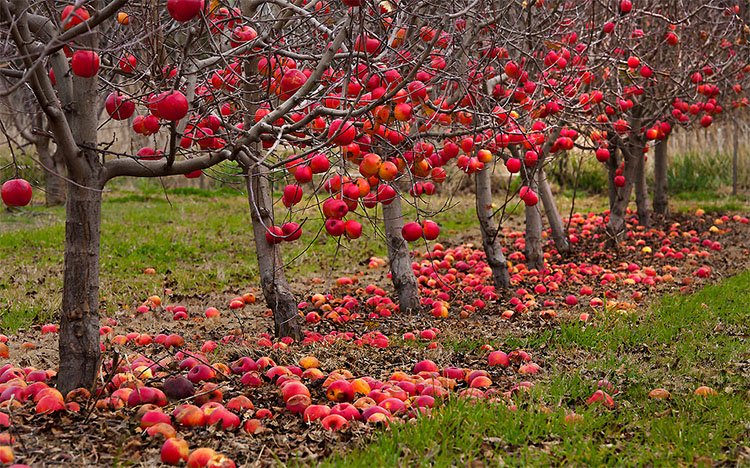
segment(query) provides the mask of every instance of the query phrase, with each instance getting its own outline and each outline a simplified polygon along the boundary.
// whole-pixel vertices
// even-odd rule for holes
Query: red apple
[[[198,15],[204,9],[204,0],[167,0],[167,10],[172,18],[179,22],[185,22],[189,21]]]
[[[25,206],[29,204],[32,198],[32,187],[25,179],[11,179],[2,184],[0,191],[0,196],[5,204],[8,206]]]
[[[100,60],[98,54],[91,50],[79,50],[73,53],[71,61],[71,68],[74,75],[84,78],[90,78],[97,75],[100,64]]]
[[[170,438],[165,441],[161,449],[161,462],[172,465],[179,465],[181,461],[187,461],[189,454],[189,445],[184,439],[178,438]]]
[[[73,5],[68,5],[64,7],[61,15],[61,19],[65,31],[83,22],[87,21],[90,17],[90,15],[85,7],[81,7],[77,8]]]
[[[105,101],[105,107],[107,112],[113,120],[124,120],[130,118],[133,114],[135,110],[135,103],[116,91],[114,91],[108,95]]]
[[[351,383],[345,380],[337,380],[330,384],[326,391],[326,396],[330,401],[339,402],[351,402],[354,398],[354,391]]]
[[[425,239],[429,241],[435,240],[439,236],[440,230],[438,224],[433,221],[425,220],[422,225],[422,231]]]
[[[407,242],[413,242],[422,237],[423,233],[423,228],[419,223],[415,222],[409,222],[404,225],[402,229],[402,235]]]

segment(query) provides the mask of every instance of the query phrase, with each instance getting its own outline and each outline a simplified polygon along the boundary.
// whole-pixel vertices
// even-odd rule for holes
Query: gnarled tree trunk
[[[267,306],[273,311],[276,337],[291,337],[298,341],[302,336],[297,302],[285,277],[280,249],[276,246],[268,243],[265,236],[266,226],[271,227],[274,223],[273,206],[267,168],[261,165],[254,165],[248,174],[247,185],[260,278],[261,286]]]
[[[393,284],[398,298],[400,311],[409,313],[419,310],[420,298],[417,280],[412,269],[409,248],[401,233],[404,223],[400,196],[396,196],[392,202],[383,206],[383,211],[386,241]]]
[[[666,217],[668,213],[668,186],[667,181],[668,153],[667,149],[668,145],[668,135],[665,138],[657,143],[655,147],[654,162],[654,187],[653,208],[654,214],[662,217]]]
[[[626,223],[625,216],[634,185],[635,185],[637,158],[643,158],[642,148],[644,143],[635,135],[631,135],[631,140],[627,144],[620,148],[624,163],[624,168],[623,175],[625,178],[625,185],[616,190],[616,196],[610,212],[610,216],[607,226],[607,232],[610,237],[610,244],[616,247],[623,238],[626,228]]]
[[[525,248],[524,252],[526,259],[526,263],[527,267],[539,270],[543,269],[544,263],[542,237],[542,219],[538,204],[533,206],[525,206]],[[525,176],[525,184],[534,191],[538,193],[538,185],[536,182],[536,178],[532,175],[531,177]]]
[[[645,156],[641,147],[639,152],[637,147],[633,155],[635,158],[635,186],[637,213],[639,225],[647,228],[650,227],[650,212],[648,194],[648,189],[646,181],[645,164]]]
[[[570,244],[568,235],[565,231],[565,227],[555,202],[555,200],[544,169],[540,166],[537,171],[536,177],[539,190],[539,194],[544,208],[547,219],[550,225],[553,239],[558,253],[565,255],[570,252]]]
[[[618,150],[619,148],[617,143],[612,139],[609,146],[610,154],[610,159],[606,162],[608,174],[608,185],[609,207],[611,211],[617,197],[617,188],[614,182],[614,177],[615,179],[617,169],[619,165]]]
[[[475,174],[476,198],[476,209],[482,237],[483,247],[489,265],[492,271],[494,284],[496,289],[504,289],[508,287],[510,283],[507,262],[504,256],[498,233],[498,227],[493,218],[492,200],[491,179],[491,171],[488,166]]]

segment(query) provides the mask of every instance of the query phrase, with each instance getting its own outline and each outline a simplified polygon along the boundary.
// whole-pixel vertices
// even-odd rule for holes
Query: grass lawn
[[[165,190],[158,182],[140,180],[127,189],[117,185],[104,196],[101,247],[101,310],[106,314],[135,304],[152,294],[161,294],[164,288],[171,288],[176,295],[199,297],[258,288],[258,275],[248,202],[243,192],[229,187],[207,190],[186,188]],[[61,297],[64,229],[64,207],[48,208],[39,205],[16,212],[0,211],[0,329],[11,331],[35,322],[46,322],[54,319],[60,308]],[[372,256],[386,256],[381,223],[359,218],[365,226],[363,239],[338,242],[321,232],[322,226],[314,207],[300,207],[295,220],[307,219],[301,241],[283,245],[288,278],[319,276],[323,278],[353,273]],[[441,223],[443,241],[479,241],[474,202],[471,196],[462,195],[453,197],[436,196],[432,207],[451,207],[427,216]],[[750,204],[746,198],[730,197],[708,199],[680,196],[673,201],[674,210],[691,212],[700,207],[712,211],[747,209]],[[606,206],[605,198],[578,193],[575,202],[576,211],[602,211]],[[520,222],[522,211],[518,204],[510,202],[506,210],[511,224]],[[558,195],[561,212],[566,216],[570,209],[572,193],[565,192]],[[408,204],[404,204],[405,218],[414,219],[415,209]],[[276,219],[281,221],[288,212],[280,203]],[[154,267],[158,274],[151,276],[141,274],[146,267]],[[506,195],[500,192],[496,202],[500,207]]]
[[[248,201],[244,194],[232,189],[207,190],[193,189],[173,189],[166,192],[153,183],[143,185],[138,192],[115,190],[105,195],[102,212],[101,265],[101,302],[104,315],[134,304],[153,294],[161,294],[164,288],[171,288],[175,294],[197,297],[258,288],[259,279]],[[44,322],[53,320],[61,305],[64,228],[64,208],[36,206],[16,212],[0,212],[0,329],[10,331],[35,321]],[[283,245],[288,278],[319,276],[323,278],[354,273],[373,256],[386,257],[386,247],[382,235],[382,224],[359,218],[365,226],[364,238],[352,242],[343,238],[338,242],[324,233],[315,208],[310,207],[295,215],[296,222],[308,217],[301,240]],[[465,231],[476,224],[475,212],[470,200],[464,197],[438,200],[457,208],[433,216],[441,225],[446,238]],[[280,203],[276,218],[281,221],[288,212]],[[157,275],[141,274],[146,267],[155,267]],[[414,209],[405,204],[405,215],[414,217]]]
[[[740,466],[750,464],[750,351],[747,295],[750,290],[750,271],[688,296],[665,297],[649,311],[607,317],[595,327],[584,327],[577,323],[563,323],[560,328],[531,337],[526,343],[507,343],[508,347],[525,344],[530,352],[548,355],[546,374],[530,393],[513,399],[518,408],[514,411],[504,404],[488,405],[455,400],[415,424],[397,424],[358,451],[328,461],[330,466],[466,466],[473,462],[496,466],[504,462],[510,466],[566,464],[581,466],[670,466],[727,464]],[[601,378],[614,384],[615,410],[585,403]],[[650,399],[647,394],[657,386],[672,392],[669,400]],[[692,394],[702,384],[717,390],[717,396],[703,397]],[[582,416],[581,422],[566,424],[564,416],[572,411]]]

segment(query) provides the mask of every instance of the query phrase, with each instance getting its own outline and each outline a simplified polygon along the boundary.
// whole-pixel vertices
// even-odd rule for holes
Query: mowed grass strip
[[[474,462],[491,466],[545,466],[561,464],[579,466],[611,466],[750,465],[750,326],[746,292],[750,291],[750,271],[688,296],[666,296],[651,309],[627,315],[607,315],[595,318],[596,327],[567,322],[557,330],[540,332],[541,339],[509,339],[505,343],[528,344],[530,354],[544,353],[544,373],[531,392],[514,397],[515,411],[504,405],[453,400],[414,424],[394,424],[368,444],[348,454],[335,456],[326,461],[327,466],[466,466]],[[610,381],[616,389],[614,410],[584,403],[602,378]],[[649,399],[648,393],[659,386],[671,392],[671,400]],[[694,394],[694,390],[703,384],[717,390],[718,396],[703,397]],[[565,416],[573,411],[583,417],[575,424],[565,423]],[[544,342],[546,350],[536,349]]]

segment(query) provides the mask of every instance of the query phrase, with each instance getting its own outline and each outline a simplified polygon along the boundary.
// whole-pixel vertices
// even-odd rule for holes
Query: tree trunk
[[[481,231],[484,251],[486,255],[487,262],[492,271],[494,285],[497,290],[506,289],[510,284],[507,262],[503,254],[498,232],[498,227],[494,221],[493,217],[492,200],[491,171],[489,166],[475,174],[476,198],[476,209]]]
[[[737,197],[738,191],[738,182],[739,160],[739,135],[740,129],[738,124],[738,120],[735,118],[733,121],[733,142],[732,177],[732,195]]]
[[[254,165],[247,180],[248,197],[250,206],[261,285],[266,303],[273,313],[275,329],[275,335],[280,338],[288,336],[298,340],[302,338],[301,326],[296,300],[285,277],[280,250],[277,245],[270,244],[265,240],[266,226],[271,227],[274,223],[273,206],[267,168],[261,165]]]
[[[68,197],[66,205],[66,231],[65,240],[63,298],[59,339],[60,368],[58,376],[57,388],[64,395],[70,390],[80,387],[90,388],[95,381],[100,361],[99,330],[99,316],[98,312],[100,231],[102,194],[100,183],[88,180],[80,182],[84,187],[68,183]]]
[[[610,157],[606,164],[607,164],[608,176],[608,183],[609,207],[611,211],[614,206],[617,195],[617,188],[614,182],[614,180],[619,163],[618,162],[618,147],[616,144],[610,143]]]
[[[542,219],[538,204],[533,206],[525,206],[525,250],[526,264],[528,268],[540,270],[544,268],[544,263],[542,239]],[[534,176],[530,178],[526,174],[525,181],[527,186],[538,193],[538,185]]]
[[[45,138],[44,141],[36,145],[37,152],[41,162],[44,166],[45,174],[45,201],[47,206],[57,206],[65,204],[66,197],[64,176],[65,174],[64,162],[58,149],[54,153],[50,153],[49,140]]]
[[[645,161],[645,156],[641,148],[636,148],[633,155],[635,158],[635,187],[637,212],[639,225],[647,228],[650,227],[650,212],[648,194],[648,188],[646,180]]]
[[[558,253],[565,255],[570,252],[570,246],[569,239],[567,234],[561,217],[556,205],[555,200],[544,169],[540,166],[536,175],[538,184],[540,197],[542,201],[547,219],[550,225],[553,238]]]
[[[401,232],[404,225],[400,195],[396,197],[389,205],[383,205],[383,211],[386,241],[388,250],[389,261],[392,280],[398,299],[401,312],[409,313],[419,311],[420,298],[417,280],[412,269],[409,248]]]
[[[654,161],[654,189],[653,208],[654,214],[664,218],[668,213],[668,186],[667,182],[668,154],[668,135],[664,139],[658,142],[655,148]]]
[[[616,247],[623,238],[626,228],[625,216],[635,182],[636,170],[636,158],[643,157],[642,152],[643,144],[639,141],[630,141],[621,148],[621,152],[624,162],[624,168],[623,175],[625,178],[625,185],[616,190],[616,196],[610,212],[609,220],[607,226],[607,232],[610,237],[610,244]],[[630,138],[635,138],[632,134]]]

